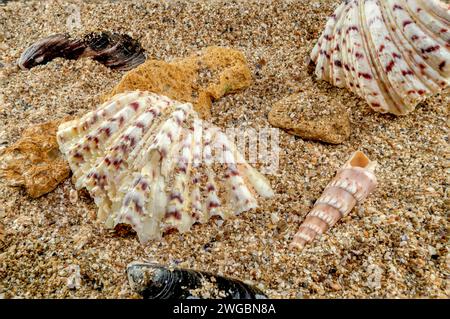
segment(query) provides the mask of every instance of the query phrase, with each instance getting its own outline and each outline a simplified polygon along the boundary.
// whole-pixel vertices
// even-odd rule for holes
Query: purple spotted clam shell
[[[211,216],[218,215],[225,218],[256,207],[258,195],[269,198],[273,192],[267,180],[244,160],[231,141],[216,127],[200,119],[190,103],[181,103],[153,93],[135,91],[116,95],[109,101],[79,119],[64,123],[58,128],[57,137],[60,148],[70,165],[77,188],[87,188],[98,207],[98,218],[105,221],[107,227],[113,227],[122,223],[131,225],[136,232],[141,242],[160,238],[165,231],[173,228],[185,233],[195,222],[206,222]],[[216,161],[216,150],[223,151],[222,161]]]
[[[316,64],[315,72],[318,77],[340,87],[345,87],[365,99],[372,109],[384,113],[388,112],[399,115],[406,114],[413,110],[418,103],[448,87],[450,78],[450,6],[437,0],[348,0],[340,4],[328,21],[324,30],[311,54],[311,58]]]

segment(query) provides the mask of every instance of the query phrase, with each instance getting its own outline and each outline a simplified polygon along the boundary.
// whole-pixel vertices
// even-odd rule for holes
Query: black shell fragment
[[[158,264],[138,263],[131,263],[127,268],[127,274],[129,282],[133,290],[140,294],[145,299],[205,299],[209,298],[226,299],[267,299],[266,295],[258,289],[237,280],[215,275],[207,272],[176,268],[169,268]]]
[[[79,40],[71,40],[68,36],[61,34],[56,34],[40,40],[33,44],[24,51],[19,59],[18,64],[22,69],[28,69],[41,64],[45,64],[54,59],[60,57],[67,59],[77,59],[82,55],[86,48],[85,44]]]
[[[37,65],[45,64],[58,57],[69,59],[77,59],[81,57],[89,57],[113,69],[125,71],[132,69],[144,62],[146,58],[142,47],[138,42],[127,35],[108,32],[102,32],[98,33],[91,33],[85,36],[81,39],[71,39],[69,35],[63,34],[58,34],[47,37],[36,42],[29,47],[24,51],[19,59],[18,64],[22,69],[29,69]]]

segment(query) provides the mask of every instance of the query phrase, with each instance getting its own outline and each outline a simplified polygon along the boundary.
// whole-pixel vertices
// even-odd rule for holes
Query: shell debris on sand
[[[10,186],[24,186],[27,192],[31,197],[36,198],[45,194],[53,190],[60,182],[68,177],[70,172],[70,168],[59,151],[59,147],[56,138],[56,133],[58,125],[69,118],[35,125],[25,129],[21,137],[17,142],[3,150],[0,156],[0,177],[5,178]]]
[[[339,220],[349,214],[355,205],[364,201],[367,197],[377,186],[377,180],[374,174],[377,163],[369,160],[364,153],[357,151],[350,158],[344,166],[339,170],[334,178],[328,185],[319,199],[315,203],[313,208],[301,225],[292,242],[290,247],[302,248],[308,243],[312,242],[316,237],[322,234],[334,225]]]
[[[439,0],[391,0],[387,1],[377,0],[346,0],[341,3],[329,19],[322,34],[311,53],[311,58],[316,64],[316,76],[339,87],[345,87],[365,99],[372,109],[379,112],[401,115],[411,112],[417,104],[448,87],[450,82],[450,6]]]
[[[331,98],[318,90],[311,90],[311,91],[294,94],[284,98],[274,104],[268,116],[269,123],[274,126],[284,129],[289,133],[299,136],[305,139],[315,140],[333,144],[339,144],[345,141],[350,135],[351,130],[348,112],[344,106],[335,98]]]
[[[140,298],[130,288],[125,273],[126,265],[134,260],[145,260],[150,257],[160,264],[202,270],[228,277],[244,279],[256,284],[271,298],[448,298],[448,246],[446,236],[448,226],[446,184],[448,141],[447,125],[449,98],[448,91],[429,98],[405,118],[375,113],[357,96],[323,81],[309,81],[305,60],[340,0],[290,1],[281,0],[265,1],[248,0],[222,1],[121,1],[76,1],[81,15],[80,37],[98,29],[124,31],[140,41],[150,58],[167,61],[213,45],[239,49],[247,59],[254,81],[249,88],[223,97],[213,103],[211,121],[219,127],[270,127],[266,117],[274,103],[293,93],[299,84],[306,89],[320,87],[327,90],[326,97],[341,98],[351,117],[352,134],[343,144],[333,145],[297,138],[280,129],[279,135],[280,157],[278,175],[267,175],[276,194],[272,199],[259,201],[257,210],[242,213],[238,218],[213,222],[193,227],[187,236],[175,233],[143,246],[132,236],[117,236],[102,229],[92,218],[98,210],[93,200],[79,190],[79,200],[74,205],[69,201],[72,184],[68,178],[53,191],[36,199],[5,185],[4,179],[0,179],[0,209],[5,208],[4,222],[7,233],[0,266],[0,291],[5,297],[46,298]],[[57,58],[53,62],[0,77],[0,89],[6,102],[0,106],[0,139],[13,143],[26,127],[60,118],[70,113],[78,117],[94,109],[101,101],[100,95],[112,91],[122,75],[90,59],[68,60]],[[344,161],[356,149],[362,150],[380,163],[376,173],[383,185],[349,216],[300,253],[288,249],[289,241],[308,211]],[[66,32],[67,3],[60,1],[14,1],[0,7],[0,60],[7,65],[15,63],[24,49],[31,43],[50,34]],[[58,274],[71,264],[80,264],[82,279],[81,289],[69,290],[66,286],[66,277]],[[383,267],[382,289],[372,290],[366,287],[367,267],[370,263]],[[270,227],[272,212],[276,213],[284,228],[280,236]],[[23,229],[14,228],[14,221],[21,215],[32,217],[32,222]],[[74,238],[78,234],[89,239],[80,249]],[[22,99],[34,107],[24,111],[20,103]],[[398,246],[402,235],[408,235],[407,245]],[[328,283],[338,283],[342,289],[334,291]],[[430,197],[425,190],[431,186],[436,191]],[[430,253],[428,246],[434,247],[436,252]]]
[[[210,112],[212,101],[226,95],[248,87],[252,82],[251,73],[244,55],[239,51],[230,48],[214,47],[208,47],[188,57],[176,59],[170,62],[155,60],[148,60],[142,65],[124,75],[121,81],[112,91],[108,98],[118,93],[135,90],[142,90],[164,95],[181,102],[192,102],[196,111],[205,119],[211,116]]]
[[[234,144],[216,127],[200,119],[190,103],[181,103],[156,94],[139,91],[134,91],[117,95],[80,119],[64,123],[58,127],[57,138],[61,152],[65,155],[72,170],[77,189],[85,187],[91,193],[98,207],[98,217],[110,228],[122,223],[131,225],[136,232],[141,242],[160,238],[163,231],[175,229],[186,233],[195,222],[206,222],[211,216],[218,215],[225,219],[234,215],[257,207],[256,194],[269,198],[274,195],[266,178],[247,163]]]

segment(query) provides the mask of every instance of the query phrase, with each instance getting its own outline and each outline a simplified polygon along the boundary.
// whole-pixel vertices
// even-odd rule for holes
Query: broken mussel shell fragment
[[[266,299],[267,297],[263,292],[256,288],[237,280],[216,275],[206,272],[186,269],[166,267],[158,264],[150,263],[133,262],[127,266],[127,275],[131,288],[145,299]]]
[[[57,34],[49,36],[34,43],[23,52],[17,63],[23,69],[29,69],[35,66],[47,63],[58,57],[66,59],[77,59],[83,57],[88,57],[93,59],[112,69],[124,71],[130,70],[145,62],[146,58],[144,51],[139,43],[128,35],[110,32],[98,32],[86,34],[82,39],[74,39],[66,34]]]

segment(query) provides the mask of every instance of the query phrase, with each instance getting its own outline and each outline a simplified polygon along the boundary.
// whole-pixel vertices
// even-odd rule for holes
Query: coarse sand
[[[123,75],[89,59],[74,61],[58,59],[30,70],[20,70],[13,65],[24,49],[36,40],[55,33],[68,32],[67,18],[79,9],[81,20],[71,34],[105,30],[127,33],[140,42],[151,58],[167,60],[185,56],[211,45],[231,47],[242,51],[249,63],[255,81],[249,88],[222,98],[212,105],[212,121],[220,127],[262,128],[269,127],[267,116],[273,104],[282,98],[302,89],[340,99],[349,111],[352,131],[350,138],[342,144],[332,145],[300,139],[280,130],[280,163],[277,174],[267,175],[276,193],[271,200],[260,200],[260,207],[227,221],[213,220],[206,224],[195,225],[189,233],[169,233],[160,241],[141,246],[135,235],[107,230],[96,219],[96,206],[84,191],[76,192],[69,178],[53,191],[37,199],[30,199],[23,190],[6,186],[5,181],[0,181],[0,237],[0,286],[0,297],[8,298],[137,298],[128,285],[125,272],[126,265],[135,260],[145,260],[208,271],[237,278],[259,287],[272,298],[425,297],[449,298],[448,207],[448,117],[449,95],[447,90],[421,104],[410,115],[399,117],[372,112],[364,101],[347,91],[316,80],[308,69],[308,55],[339,0],[235,1],[80,1],[12,1],[0,6],[0,149],[17,141],[22,131],[31,125],[70,116],[79,116],[96,107],[102,96],[113,88]],[[380,185],[371,196],[320,238],[301,251],[289,250],[288,246],[299,225],[336,171],[356,149],[364,151],[370,159],[379,162],[377,173]],[[78,265],[81,278],[79,288],[68,284],[70,270]]]

